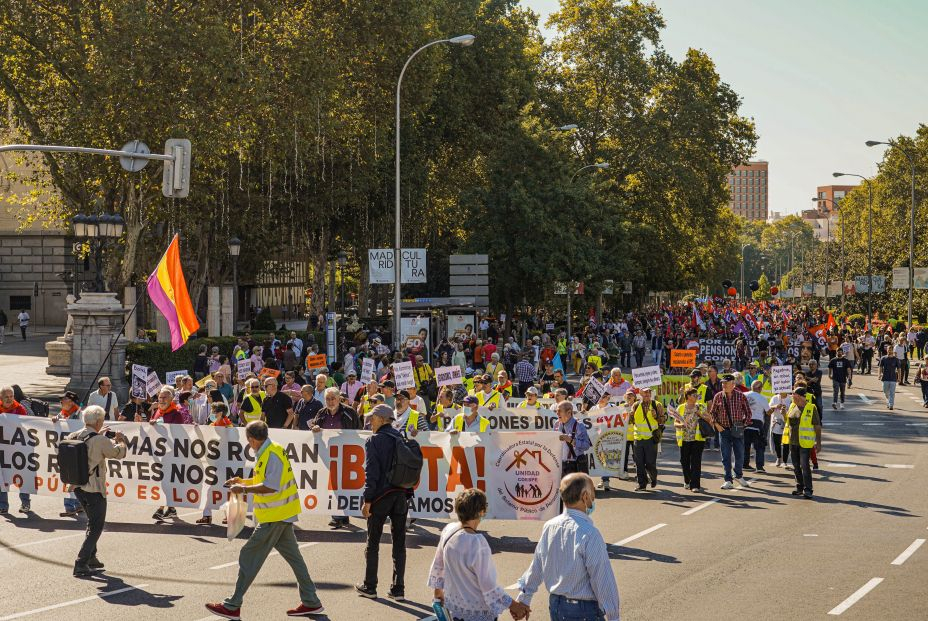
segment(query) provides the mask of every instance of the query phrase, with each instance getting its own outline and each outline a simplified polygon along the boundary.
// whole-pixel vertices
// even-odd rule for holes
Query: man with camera
[[[76,496],[87,517],[87,527],[86,536],[74,566],[73,575],[77,577],[89,576],[95,571],[101,571],[104,567],[97,557],[97,543],[102,533],[105,521],[107,508],[106,489],[106,459],[123,459],[127,453],[126,438],[122,433],[104,428],[105,412],[101,406],[87,406],[82,413],[82,419],[85,425],[84,429],[70,434],[66,439],[84,442],[86,446],[88,476],[86,483],[72,486],[72,491]]]

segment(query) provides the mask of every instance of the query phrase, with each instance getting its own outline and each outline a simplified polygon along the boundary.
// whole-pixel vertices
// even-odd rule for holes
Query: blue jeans
[[[71,493],[64,497],[63,501],[64,505],[64,510],[68,512],[72,512],[77,510],[81,506],[80,503],[73,493]]]
[[[551,621],[604,621],[605,617],[596,601],[570,599],[560,595],[551,594],[549,597],[549,613]]]
[[[883,392],[887,399],[888,404],[889,408],[894,406],[894,402],[897,382],[893,381],[883,381]]]
[[[721,454],[724,470],[724,475],[725,481],[732,482],[732,452],[734,452],[734,474],[735,478],[740,479],[744,476],[742,471],[744,452],[744,437],[738,438],[733,437],[730,429],[726,429],[718,434],[720,438],[721,446]]]
[[[9,510],[8,492],[4,491],[0,491],[0,510],[7,511]],[[26,504],[30,503],[30,495],[26,493],[20,492],[19,497],[22,504]]]

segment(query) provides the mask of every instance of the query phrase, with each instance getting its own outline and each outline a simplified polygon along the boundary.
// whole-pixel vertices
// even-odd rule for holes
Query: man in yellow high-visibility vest
[[[822,449],[821,441],[822,431],[820,412],[814,402],[808,399],[806,388],[798,387],[793,390],[792,404],[788,409],[786,420],[790,455],[796,480],[796,489],[791,493],[797,496],[801,495],[809,499],[813,497],[811,457],[814,448],[816,452],[820,454]]]
[[[238,577],[234,594],[222,602],[205,604],[211,614],[238,621],[244,596],[271,551],[275,550],[287,561],[295,575],[299,586],[301,605],[286,612],[290,617],[306,617],[322,614],[324,610],[299,548],[294,532],[294,524],[302,511],[294,472],[283,447],[268,440],[268,425],[262,421],[255,421],[248,424],[245,429],[247,443],[257,455],[252,478],[243,480],[237,477],[227,480],[226,485],[233,494],[254,494],[254,515],[257,525],[249,539],[240,551]],[[263,612],[256,613],[255,617],[267,617],[266,607]]]

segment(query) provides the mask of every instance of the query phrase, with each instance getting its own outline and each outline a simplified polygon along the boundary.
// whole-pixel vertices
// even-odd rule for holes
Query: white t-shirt
[[[100,395],[99,390],[95,390],[89,395],[87,405],[95,405],[103,408],[106,413],[106,420],[115,420],[119,412],[119,404],[118,399],[115,393],[111,392],[106,395]],[[107,400],[110,395],[113,395],[110,399],[110,407],[107,412],[106,404]]]
[[[752,415],[752,420],[764,422],[765,414],[769,408],[767,399],[760,393],[750,391],[745,393]]]
[[[28,327],[30,319],[30,316],[23,310],[17,317],[20,327]]]
[[[781,399],[780,395],[774,395],[769,402],[769,407],[772,412],[771,419],[771,429],[774,434],[782,434],[785,426],[785,417],[784,412],[779,409],[781,405],[788,407],[790,400],[791,402],[790,396],[785,399]]]
[[[906,355],[906,346],[898,344],[894,346],[893,351],[896,358],[900,360],[904,360]]]
[[[844,352],[847,359],[852,361],[856,359],[856,351],[853,343],[846,342],[841,345],[841,347]]]

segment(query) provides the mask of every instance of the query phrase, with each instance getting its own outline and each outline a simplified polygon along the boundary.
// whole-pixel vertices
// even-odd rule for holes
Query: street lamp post
[[[347,259],[347,255],[344,251],[340,251],[337,256],[340,272],[341,287],[340,294],[341,301],[340,302],[342,316],[344,319],[345,313],[345,276],[344,272]]]
[[[911,329],[913,318],[914,275],[915,220],[916,206],[915,190],[916,188],[916,172],[915,161],[911,153],[892,140],[884,141],[870,141],[864,143],[869,147],[880,145],[887,145],[900,151],[907,159],[910,165],[911,171],[911,202],[909,248],[909,281],[908,302],[907,327]]]
[[[575,177],[581,172],[585,170],[594,168],[602,170],[607,169],[611,166],[608,162],[602,162],[593,164],[584,166],[576,171],[572,176],[569,183],[572,183]]]
[[[742,301],[745,299],[744,294],[744,284],[745,276],[744,272],[745,256],[744,250],[752,244],[742,244],[741,249],[741,264],[740,287],[740,293]]]
[[[841,226],[841,272],[841,281],[842,285],[841,298],[841,309],[844,313],[846,299],[845,294],[846,265],[845,242],[845,230],[844,225],[845,219],[839,203],[833,199],[825,197],[822,198],[814,197],[811,199],[816,202],[820,200],[826,200],[832,203],[835,208],[839,213],[839,217]],[[830,217],[828,220],[828,239],[826,243],[831,241],[830,236]],[[829,284],[826,277],[826,305],[827,303],[827,293]]]
[[[834,172],[832,177],[850,176],[857,177],[863,180],[866,184],[868,191],[868,221],[867,262],[868,284],[867,311],[867,324],[868,330],[871,326],[872,314],[873,275],[872,270],[872,214],[873,200],[872,185],[870,179],[862,175],[851,173]]]
[[[103,266],[102,255],[104,247],[111,241],[115,242],[123,234],[125,223],[122,217],[117,214],[105,214],[98,216],[94,215],[76,214],[72,219],[72,223],[75,237],[88,240],[91,246],[91,251],[94,257],[95,271],[94,291],[99,292],[107,291],[106,283],[103,274]]]
[[[393,338],[394,345],[398,345],[400,337],[401,315],[401,247],[401,154],[400,150],[401,142],[401,89],[403,77],[407,68],[415,56],[427,48],[438,44],[447,43],[466,47],[472,45],[475,39],[474,35],[466,34],[447,39],[442,39],[431,42],[419,48],[407,59],[398,78],[396,92],[395,145],[395,227],[394,272],[395,277],[394,292],[394,327]]]
[[[228,249],[233,262],[233,290],[232,313],[232,335],[234,335],[237,319],[237,314],[236,310],[238,294],[237,265],[242,243],[237,237],[232,237],[227,243]]]

